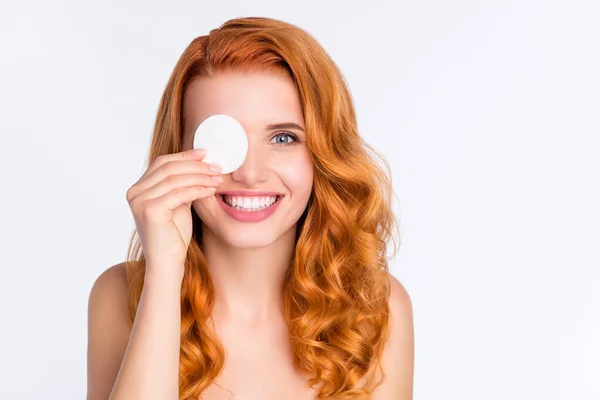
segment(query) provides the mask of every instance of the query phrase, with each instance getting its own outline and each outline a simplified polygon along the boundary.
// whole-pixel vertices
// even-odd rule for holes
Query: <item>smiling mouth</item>
[[[249,197],[237,196],[228,196],[221,194],[217,194],[219,200],[232,209],[245,212],[252,212],[261,211],[273,207],[283,196],[279,195],[271,196]]]

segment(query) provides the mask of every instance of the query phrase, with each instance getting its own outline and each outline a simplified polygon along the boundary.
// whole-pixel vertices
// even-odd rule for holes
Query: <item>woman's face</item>
[[[294,236],[297,222],[307,207],[313,184],[313,166],[307,143],[301,103],[298,92],[292,79],[287,76],[264,72],[258,73],[237,73],[227,72],[207,78],[200,78],[191,83],[184,96],[183,105],[185,118],[183,150],[192,149],[195,130],[204,119],[215,114],[226,114],[236,119],[245,129],[248,140],[248,153],[243,165],[234,172],[223,175],[223,182],[218,188],[215,196],[194,201],[192,206],[203,222],[204,227],[222,240],[235,247],[258,247],[267,246],[286,233]],[[285,127],[276,127],[280,124],[289,124]]]

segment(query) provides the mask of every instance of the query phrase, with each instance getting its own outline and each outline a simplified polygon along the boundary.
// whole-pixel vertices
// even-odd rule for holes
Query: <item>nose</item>
[[[269,176],[269,171],[267,163],[267,155],[262,147],[259,143],[252,143],[249,139],[248,144],[248,151],[245,159],[242,165],[237,170],[233,171],[231,176],[232,180],[239,182],[245,186],[249,187],[253,187],[260,183],[268,180]]]

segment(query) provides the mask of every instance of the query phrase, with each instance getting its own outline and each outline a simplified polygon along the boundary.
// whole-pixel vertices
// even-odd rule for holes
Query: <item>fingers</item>
[[[220,176],[220,166],[208,164],[202,161],[204,157],[203,151],[198,152],[190,151],[186,151],[180,153],[170,154],[158,157],[152,164],[146,172],[127,192],[127,200],[130,202],[149,189],[157,185],[172,176],[187,174],[193,174],[198,175],[203,174],[209,176]],[[163,190],[157,195],[152,197],[157,197],[167,192]],[[171,191],[176,186],[171,186]],[[172,181],[176,183],[182,181]],[[184,181],[189,183],[189,180]]]
[[[147,219],[158,218],[162,218],[165,212],[171,212],[183,204],[191,204],[194,200],[212,196],[216,191],[216,187],[193,186],[191,187],[181,187],[171,191],[159,197],[145,201],[145,210]],[[134,208],[135,204],[132,204],[132,208]]]
[[[207,176],[220,176],[220,172],[215,171],[210,169],[215,167],[200,161],[169,161],[157,169],[151,174],[141,178],[139,182],[136,184],[137,188],[136,191],[144,191],[164,180],[168,177],[184,174],[203,174]]]
[[[205,187],[217,187],[222,182],[222,178],[219,176],[211,176],[200,173],[193,174],[186,174],[168,175],[161,181],[155,185],[145,190],[139,197],[144,200],[154,199],[162,196],[170,192],[181,189],[198,186]]]
[[[205,157],[206,153],[204,149],[192,149],[181,152],[171,154],[167,154],[159,156],[154,160],[145,173],[144,176],[150,175],[156,170],[161,167],[165,164],[169,162],[178,161],[201,161]]]

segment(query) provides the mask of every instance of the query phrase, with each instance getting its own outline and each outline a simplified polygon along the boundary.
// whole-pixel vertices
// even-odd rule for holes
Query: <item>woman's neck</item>
[[[223,241],[212,232],[204,225],[202,235],[204,254],[208,263],[208,268],[215,290],[215,306],[213,310],[213,315],[218,314],[220,319],[231,320],[245,324],[254,325],[276,318],[280,318],[282,314],[282,292],[285,276],[294,251],[296,236],[296,225],[267,246],[258,248],[240,248],[234,247]]]

